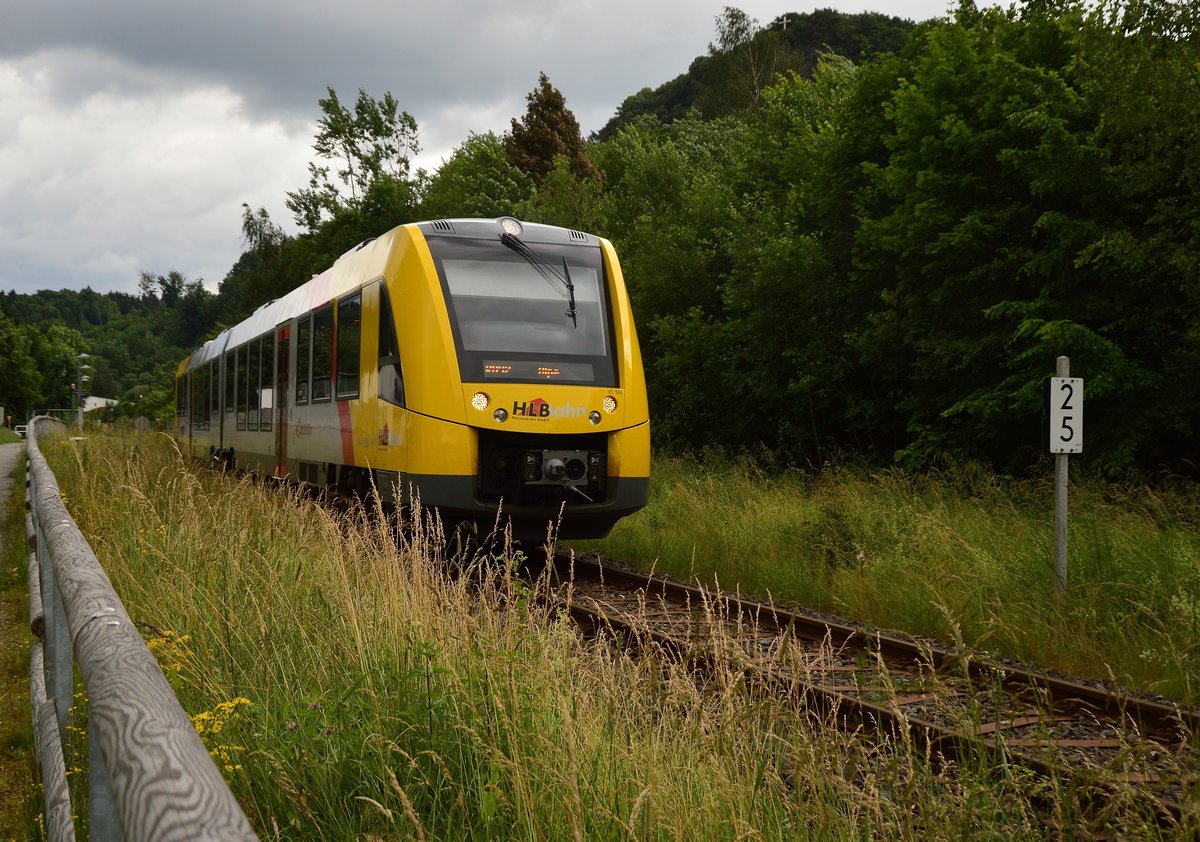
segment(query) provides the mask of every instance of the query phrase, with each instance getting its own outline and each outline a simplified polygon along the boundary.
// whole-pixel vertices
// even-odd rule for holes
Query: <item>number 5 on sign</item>
[[[1046,380],[1046,416],[1048,420],[1048,448],[1050,453],[1078,454],[1083,450],[1083,379],[1071,377],[1053,377]]]

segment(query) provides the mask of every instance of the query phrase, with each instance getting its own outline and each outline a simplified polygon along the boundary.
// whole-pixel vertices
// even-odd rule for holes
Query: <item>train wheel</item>
[[[337,485],[337,493],[348,501],[357,499],[365,504],[370,501],[374,489],[367,469],[350,466],[345,466],[341,469]]]

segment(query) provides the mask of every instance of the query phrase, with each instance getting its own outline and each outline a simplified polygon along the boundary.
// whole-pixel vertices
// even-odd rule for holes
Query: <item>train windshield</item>
[[[608,293],[600,248],[533,243],[523,252],[504,247],[499,241],[430,237],[429,241],[446,295],[463,381],[553,382],[616,386],[611,350]]]

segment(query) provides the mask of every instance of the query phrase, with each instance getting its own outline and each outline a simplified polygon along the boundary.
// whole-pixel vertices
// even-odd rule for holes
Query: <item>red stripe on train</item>
[[[343,453],[343,465],[353,465],[353,432],[351,420],[349,400],[337,402]]]

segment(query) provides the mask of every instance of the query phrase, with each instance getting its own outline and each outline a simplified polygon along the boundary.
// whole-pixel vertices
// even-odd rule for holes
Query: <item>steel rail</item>
[[[706,639],[705,625],[715,619],[736,629],[728,634],[753,647],[788,638],[846,656],[855,653],[878,659],[894,678],[937,677],[938,687],[931,692],[900,694],[890,679],[888,687],[861,678],[875,666],[814,662],[805,681],[783,680],[769,666],[743,659],[742,670],[761,685],[775,685],[844,727],[865,726],[901,735],[930,754],[955,757],[979,750],[1012,759],[1046,777],[1066,772],[1062,751],[1122,752],[1134,743],[1169,752],[1195,746],[1200,730],[1200,714],[1191,709],[987,659],[842,621],[626,569],[599,558],[559,553],[554,567],[565,587],[559,598],[576,621],[595,629],[615,632],[634,645],[652,642],[703,670],[715,669],[725,653],[716,652]],[[958,713],[982,697],[990,706],[989,716],[972,722],[958,715],[931,716],[940,704],[959,699]],[[1151,795],[1152,807],[1163,826],[1177,826],[1185,809],[1174,797]],[[1156,774],[1125,773],[1122,780],[1093,782],[1110,794],[1126,783],[1155,783]],[[603,582],[603,597],[579,584]],[[865,697],[883,694],[882,703]]]

